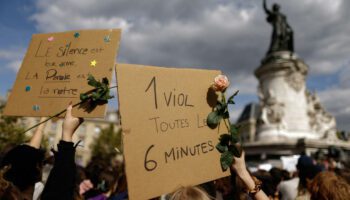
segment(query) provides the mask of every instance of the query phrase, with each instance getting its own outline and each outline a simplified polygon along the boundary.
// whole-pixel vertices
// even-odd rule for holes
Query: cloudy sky
[[[268,48],[271,31],[270,25],[266,23],[261,0],[109,0],[1,0],[0,13],[0,95],[5,96],[8,89],[12,87],[16,77],[16,73],[19,68],[32,34],[42,32],[56,32],[79,29],[100,28],[123,28],[120,52],[117,58],[119,62],[148,65],[220,69],[229,76],[232,83],[231,91],[237,89],[241,91],[233,114],[236,118],[246,103],[257,101],[256,91],[257,81],[252,73],[259,65]],[[308,90],[317,92],[327,110],[336,116],[339,129],[350,131],[350,103],[348,99],[350,95],[350,20],[350,1],[342,0],[274,0],[281,5],[281,11],[287,15],[289,23],[293,28],[295,33],[295,51],[310,67],[307,83]],[[112,102],[111,107],[116,107],[116,102]],[[273,3],[269,0],[268,5]]]

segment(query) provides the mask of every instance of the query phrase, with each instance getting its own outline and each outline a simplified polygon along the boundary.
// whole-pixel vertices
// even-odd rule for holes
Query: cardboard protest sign
[[[171,192],[182,186],[195,185],[229,175],[229,172],[223,172],[220,165],[220,154],[215,148],[219,137],[226,128],[222,127],[215,129],[208,128],[206,124],[207,115],[212,111],[211,105],[216,103],[216,96],[208,91],[215,77],[221,71],[205,70],[165,68],[123,64],[117,64],[116,70],[117,74],[119,107],[123,132],[123,139],[128,189],[130,199],[147,199]]]
[[[120,41],[121,31],[118,29],[110,29],[108,30],[87,30],[71,31],[58,33],[34,34],[17,76],[17,78],[7,103],[4,113],[5,115],[24,116],[51,116],[66,108],[69,102],[76,103],[80,102],[79,95],[83,93],[87,92],[93,88],[87,84],[87,78],[89,73],[99,80],[106,76],[110,81]],[[73,115],[79,117],[103,117],[106,110],[106,105],[96,107],[91,111],[87,112],[83,107],[78,107],[73,110]]]

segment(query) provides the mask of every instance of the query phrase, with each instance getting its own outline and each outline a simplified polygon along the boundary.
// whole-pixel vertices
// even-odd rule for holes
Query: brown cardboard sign
[[[219,136],[225,131],[224,127],[213,129],[207,128],[206,121],[208,113],[212,111],[212,102],[216,102],[216,97],[209,95],[208,90],[214,79],[221,72],[212,70],[166,68],[124,64],[117,64],[116,70],[117,74],[119,107],[123,132],[123,139],[128,189],[130,199],[147,199],[171,192],[182,186],[195,185],[229,175],[229,172],[223,172],[220,165],[220,153],[215,149]]]
[[[7,103],[4,113],[5,115],[24,116],[51,116],[65,109],[70,101],[74,104],[80,102],[80,93],[84,93],[94,88],[87,84],[88,73],[92,75],[100,82],[103,77],[107,77],[111,81],[113,69],[119,46],[121,33],[120,29],[107,29],[105,30],[82,30],[57,33],[38,34],[34,34],[17,76],[15,83]],[[79,117],[104,117],[106,110],[106,105],[98,106],[93,110],[88,112],[83,108],[76,107],[73,111],[73,115]]]

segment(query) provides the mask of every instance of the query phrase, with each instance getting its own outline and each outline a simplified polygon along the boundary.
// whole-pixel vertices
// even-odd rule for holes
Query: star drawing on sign
[[[97,63],[97,61],[96,60],[92,60],[90,63],[90,67],[91,66],[95,67]]]

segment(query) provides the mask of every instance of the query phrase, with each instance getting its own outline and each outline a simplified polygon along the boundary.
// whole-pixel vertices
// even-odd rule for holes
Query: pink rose
[[[230,83],[228,79],[225,75],[220,75],[216,76],[214,80],[214,84],[212,86],[215,91],[219,91],[221,92],[225,91],[225,90],[229,85]]]

